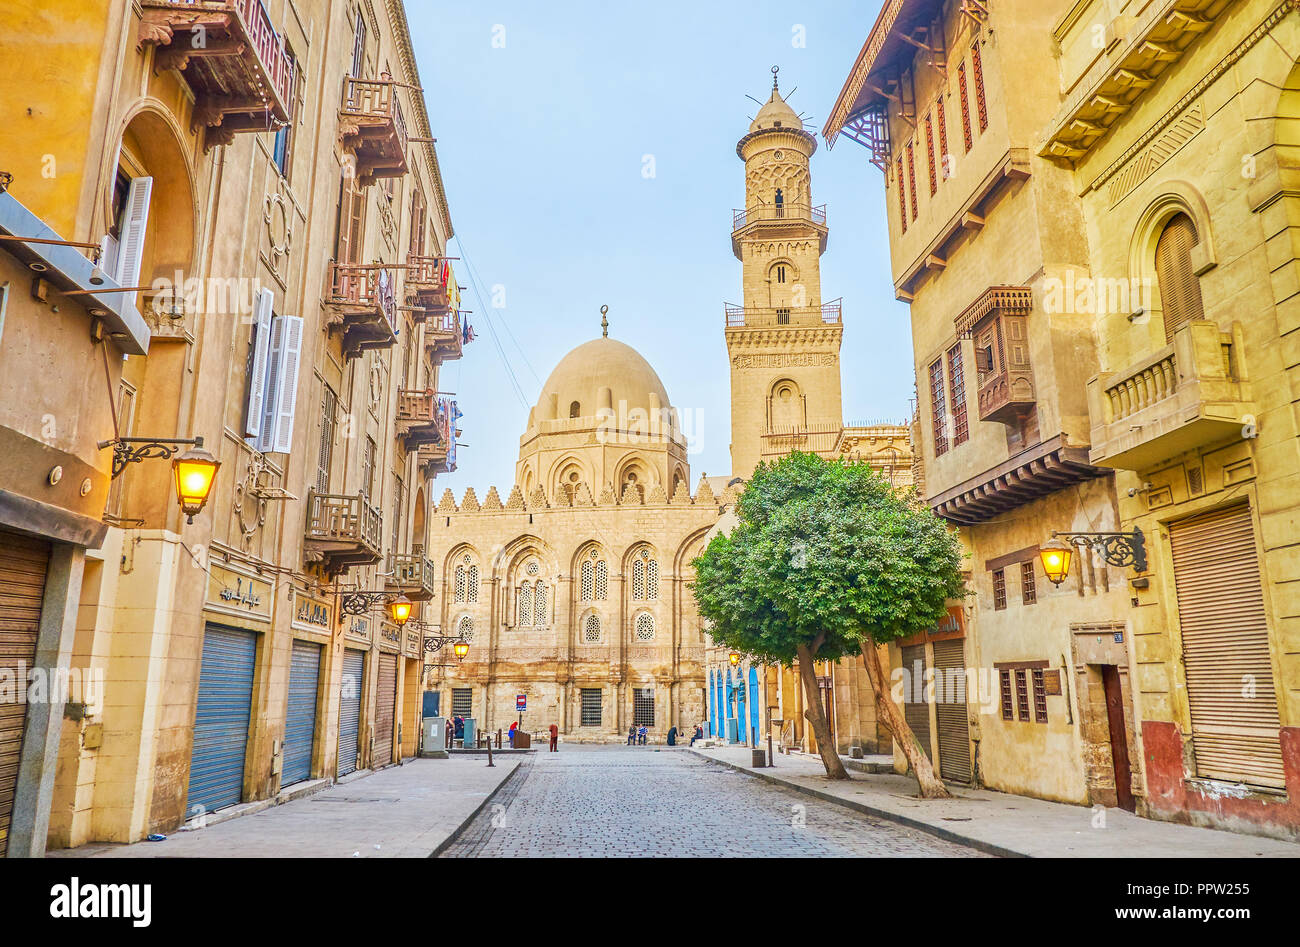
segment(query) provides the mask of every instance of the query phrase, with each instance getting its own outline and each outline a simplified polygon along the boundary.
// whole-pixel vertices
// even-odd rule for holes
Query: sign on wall
[[[207,604],[208,609],[244,618],[252,618],[263,621],[269,621],[271,616],[272,586],[270,582],[242,574],[217,564],[211,564],[209,570]]]

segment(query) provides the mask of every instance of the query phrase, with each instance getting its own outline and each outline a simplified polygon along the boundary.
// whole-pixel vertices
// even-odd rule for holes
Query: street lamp
[[[458,660],[463,660],[468,653],[470,647],[468,642],[462,641],[457,641],[453,646],[453,650],[455,655]]]
[[[1140,528],[1135,527],[1131,532],[1053,532],[1050,540],[1040,548],[1040,560],[1047,578],[1058,586],[1063,582],[1069,571],[1072,555],[1071,547],[1094,549],[1107,564],[1120,567],[1132,566],[1137,573],[1146,571],[1145,537]]]
[[[405,625],[410,617],[413,602],[404,594],[390,600],[387,606],[391,620],[399,627]]]
[[[191,525],[194,517],[202,510],[210,495],[220,463],[214,456],[202,448],[200,442],[172,461],[178,502]]]
[[[741,659],[741,654],[737,651],[733,650],[729,652],[729,661],[732,668],[737,668]]]

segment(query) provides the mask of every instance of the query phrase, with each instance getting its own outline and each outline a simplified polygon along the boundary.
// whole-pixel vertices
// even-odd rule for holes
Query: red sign
[[[521,713],[526,711],[526,701],[527,699],[525,694],[518,694],[516,697],[516,711]]]

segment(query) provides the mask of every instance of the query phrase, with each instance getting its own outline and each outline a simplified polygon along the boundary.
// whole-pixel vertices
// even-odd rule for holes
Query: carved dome
[[[662,381],[646,359],[630,345],[604,336],[577,346],[561,359],[544,384],[533,416],[539,420],[576,417],[594,418],[603,406],[621,414],[639,410],[647,412],[669,408],[670,403]]]

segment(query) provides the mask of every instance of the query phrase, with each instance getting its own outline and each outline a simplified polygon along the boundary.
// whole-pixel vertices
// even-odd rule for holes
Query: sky
[[[729,382],[723,324],[723,302],[741,302],[741,267],[730,248],[731,209],[744,206],[743,166],[734,149],[761,101],[771,94],[771,66],[779,65],[781,91],[820,139],[811,167],[813,203],[827,205],[830,238],[822,262],[823,300],[843,297],[845,331],[841,355],[845,422],[906,419],[914,385],[907,306],[893,299],[882,176],[859,145],[844,138],[829,152],[819,132],[879,11],[880,1],[776,3],[768,0],[636,3],[407,0],[407,10],[454,229],[449,249],[477,337],[460,361],[443,364],[439,388],[458,394],[463,442],[456,472],[439,477],[436,491],[510,487],[527,416],[551,370],[567,351],[600,334],[600,306],[609,305],[610,335],[638,349],[658,372],[674,405],[690,419],[692,480],[730,473]]]

